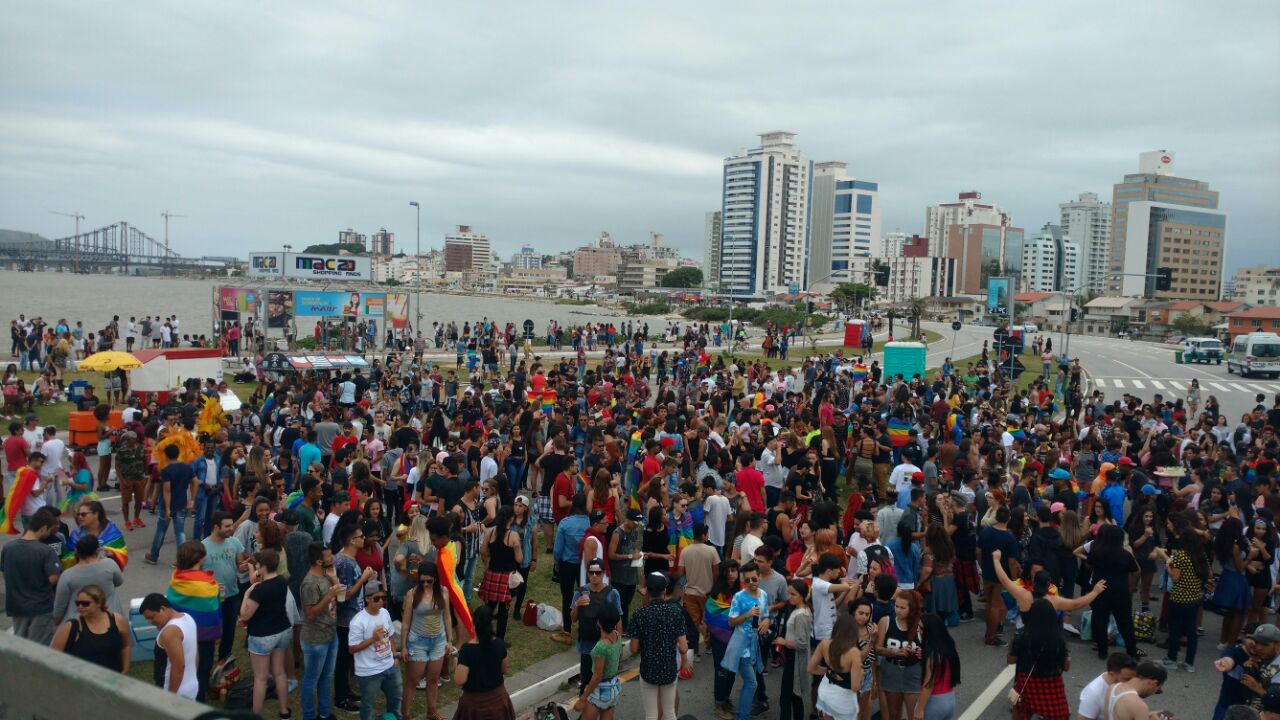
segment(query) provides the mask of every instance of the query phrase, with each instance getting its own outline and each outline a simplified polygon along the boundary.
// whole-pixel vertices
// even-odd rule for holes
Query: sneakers
[[[153,558],[148,554],[144,554],[143,559],[144,562],[151,565],[156,565],[158,560]]]
[[[725,703],[717,704],[714,709],[717,717],[721,720],[732,720],[735,716],[735,709],[726,702]]]
[[[695,663],[699,663],[702,661],[703,657],[702,653],[699,652],[694,654],[694,661]]]
[[[959,623],[966,623],[974,621],[975,617],[971,612],[967,614],[959,614]]]
[[[360,710],[360,702],[352,699],[346,699],[333,704],[335,708],[351,713],[358,713]]]
[[[132,531],[134,528],[133,522],[126,520],[125,525],[126,532],[127,531]]]
[[[1179,664],[1179,669],[1187,673],[1195,673],[1195,669],[1194,665],[1188,664],[1184,662]]]
[[[753,703],[751,709],[750,717],[761,717],[767,714],[770,709],[768,703]]]
[[[417,690],[425,690],[427,686],[427,681],[425,677],[419,679],[415,686]]]
[[[135,528],[145,528],[146,526],[141,517],[134,519],[133,524]]]
[[[1069,622],[1065,622],[1063,625],[1063,630],[1068,633],[1076,637],[1080,637],[1081,635],[1079,629]]]
[[[1174,669],[1178,668],[1179,664],[1177,661],[1167,657],[1161,659],[1161,665],[1168,669]]]
[[[1002,638],[997,637],[989,641],[985,641],[984,644],[988,646],[995,647],[1003,647],[1005,644]]]

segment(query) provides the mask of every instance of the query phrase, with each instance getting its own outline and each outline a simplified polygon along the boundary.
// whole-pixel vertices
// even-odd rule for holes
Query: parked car
[[[1259,332],[1236,336],[1230,354],[1227,358],[1227,373],[1239,372],[1243,377],[1249,377],[1255,373],[1268,375],[1272,378],[1280,377],[1280,335],[1273,333],[1263,333]]]
[[[1217,338],[1199,337],[1193,337],[1183,340],[1183,360],[1187,363],[1215,363],[1221,365],[1223,358],[1223,345]]]

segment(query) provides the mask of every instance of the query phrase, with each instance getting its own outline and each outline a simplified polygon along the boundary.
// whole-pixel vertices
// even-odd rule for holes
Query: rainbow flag
[[[0,532],[11,535],[19,534],[16,524],[23,505],[35,486],[38,479],[38,472],[28,467],[24,466],[18,469],[15,480],[5,498],[3,506],[0,506]]]
[[[189,570],[177,570],[173,573],[166,595],[173,608],[191,616],[197,627],[197,641],[219,640],[222,634],[219,585],[211,571],[191,569]]]
[[[869,376],[869,371],[866,365],[859,363],[853,365],[851,375],[853,382],[865,382]]]
[[[640,430],[636,430],[631,436],[628,447],[627,454],[628,460],[633,461],[638,457],[639,453],[643,448],[642,434]]]
[[[439,550],[437,557],[438,577],[448,595],[453,611],[469,633],[470,639],[475,637],[474,625],[470,611],[456,576],[456,568],[457,564],[455,542],[452,542]]]
[[[1026,434],[1020,426],[1015,426],[1011,425],[1007,428],[1010,435],[1015,439],[1021,440],[1026,438]]]
[[[101,546],[100,550],[116,563],[123,573],[128,563],[128,549],[123,535],[117,526],[112,521],[108,521],[107,526],[103,529],[98,538]],[[86,534],[78,526],[71,534],[63,548],[63,553],[60,560],[64,569],[72,567],[76,564],[75,546],[80,537]]]
[[[692,514],[687,512],[677,521],[672,513],[668,513],[667,533],[668,537],[668,553],[675,555],[677,563],[683,550],[694,543]]]
[[[729,614],[731,602],[731,597],[708,596],[705,605],[703,618],[711,635],[719,641],[727,643],[732,636],[733,629],[729,624]]]
[[[905,446],[909,440],[909,431],[912,426],[910,422],[897,418],[890,418],[888,421],[888,433],[892,448],[899,448]]]
[[[304,495],[303,491],[299,489],[289,494],[286,498],[284,503],[286,510],[296,509],[300,505]]]

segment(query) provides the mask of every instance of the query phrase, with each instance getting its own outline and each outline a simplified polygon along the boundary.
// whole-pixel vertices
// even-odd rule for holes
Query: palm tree
[[[921,333],[920,327],[920,323],[927,310],[927,304],[924,298],[914,297],[909,301],[907,312],[912,324],[913,332],[913,337],[919,338]]]

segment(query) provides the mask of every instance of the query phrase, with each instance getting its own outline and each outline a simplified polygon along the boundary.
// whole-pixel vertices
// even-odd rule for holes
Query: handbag
[[[1015,707],[1021,702],[1021,695],[1031,680],[1033,671],[1035,666],[1038,662],[1040,656],[1043,652],[1043,648],[1037,655],[1022,685],[1022,690],[1011,688],[1007,694],[1007,698],[1012,708]]]
[[[523,576],[517,571],[511,571],[508,576],[508,585],[509,589],[514,590],[521,586],[523,584],[524,580]]]

